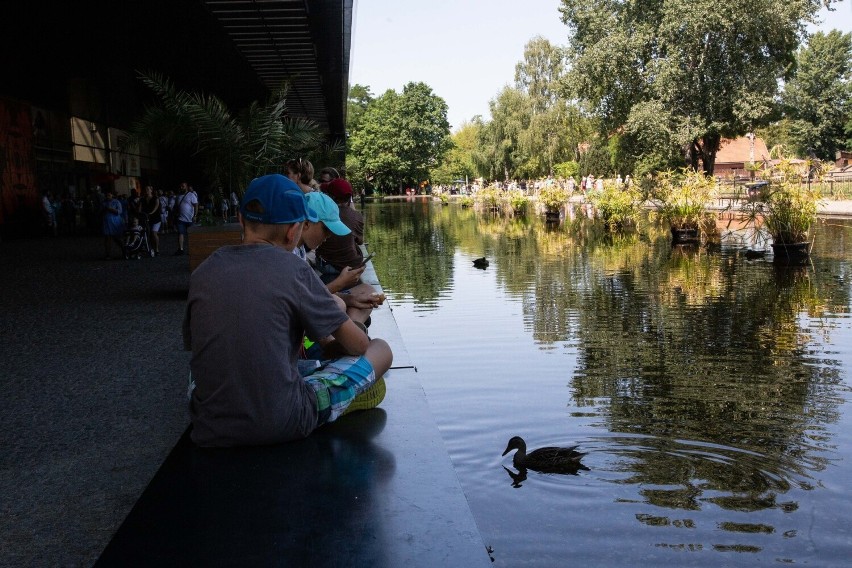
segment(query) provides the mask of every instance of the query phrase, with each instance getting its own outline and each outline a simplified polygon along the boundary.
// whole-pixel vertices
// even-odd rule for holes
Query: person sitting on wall
[[[391,366],[393,354],[385,340],[369,338],[339,307],[311,267],[291,252],[300,241],[305,220],[318,222],[315,212],[308,208],[305,194],[290,180],[276,173],[253,179],[242,198],[239,220],[245,233],[242,244],[220,247],[192,272],[183,327],[184,346],[192,351],[190,365],[194,384],[190,392],[191,439],[200,446],[227,446],[273,444],[305,437],[321,425],[332,422],[347,411],[375,407],[385,396],[384,374]],[[314,337],[334,336],[334,343],[326,352],[337,352],[336,358],[302,378],[297,363],[304,334]]]
[[[352,231],[345,236],[332,235],[316,249],[316,260],[318,269],[324,282],[332,282],[346,266],[357,270],[363,263],[363,255],[359,246],[364,243],[364,220],[362,215],[352,207],[352,188],[348,181],[342,178],[337,178],[320,186],[322,191],[328,195],[338,205],[340,220]]]
[[[377,293],[371,285],[359,282],[366,265],[355,268],[345,267],[334,280],[327,283],[327,287],[338,299],[341,306],[354,322],[362,324],[365,331],[372,310],[384,302],[384,296]],[[318,222],[306,221],[300,244],[309,250],[315,250],[331,236],[347,236],[351,231],[340,219],[338,206],[328,195],[321,192],[312,192],[306,195],[309,208],[317,212]]]

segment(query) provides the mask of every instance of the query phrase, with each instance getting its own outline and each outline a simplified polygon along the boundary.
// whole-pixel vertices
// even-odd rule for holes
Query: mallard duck
[[[536,449],[527,454],[525,441],[519,435],[510,439],[506,448],[502,455],[504,456],[512,450],[517,450],[513,457],[513,464],[518,469],[531,469],[541,472],[548,473],[575,472],[579,469],[588,469],[580,464],[580,460],[586,453],[576,451],[577,446],[565,447],[547,447]]]
[[[484,269],[488,267],[489,265],[489,261],[484,257],[483,257],[473,260],[473,263],[474,267]]]

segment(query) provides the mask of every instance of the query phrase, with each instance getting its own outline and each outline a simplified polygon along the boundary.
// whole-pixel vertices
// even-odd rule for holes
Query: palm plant
[[[142,140],[148,140],[174,149],[185,150],[201,158],[205,174],[215,191],[237,192],[238,196],[253,178],[270,173],[282,173],[287,159],[299,156],[310,157],[313,152],[330,152],[340,144],[322,146],[323,138],[316,123],[308,119],[286,116],[287,83],[274,91],[265,103],[255,101],[236,113],[232,112],[223,101],[216,96],[179,90],[165,77],[156,73],[139,73],[140,80],[153,91],[157,98],[157,104],[148,107],[131,128],[125,146],[130,148]]]
[[[818,207],[821,197],[817,184],[808,183],[806,177],[816,175],[818,180],[824,168],[819,163],[808,161],[798,167],[788,159],[782,159],[777,165],[765,172],[770,184],[761,192],[758,200],[744,203],[742,209],[748,219],[755,221],[762,219],[766,230],[776,244],[787,245],[807,242],[810,229],[817,218]]]
[[[567,204],[570,197],[569,191],[557,184],[553,184],[544,188],[539,192],[538,199],[539,203],[544,207],[546,212],[558,212],[563,206]]]
[[[616,232],[629,226],[636,226],[641,214],[641,202],[639,194],[633,188],[621,189],[611,182],[605,182],[603,191],[590,193],[590,199],[608,230]]]
[[[694,231],[696,235],[703,227],[714,224],[706,222],[712,216],[708,209],[708,204],[712,199],[716,190],[715,180],[701,172],[696,172],[686,168],[679,172],[666,171],[658,174],[652,194],[657,208],[657,215],[660,219],[669,224],[673,232],[678,231]]]

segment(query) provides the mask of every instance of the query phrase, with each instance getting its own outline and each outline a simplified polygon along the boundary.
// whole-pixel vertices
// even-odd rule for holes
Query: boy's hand
[[[341,296],[348,307],[352,307],[362,309],[367,309],[376,308],[384,302],[385,298],[383,294],[372,293],[363,291],[359,291],[347,294],[342,294]]]
[[[344,290],[350,288],[358,284],[360,278],[364,271],[365,267],[352,268],[347,266],[342,269],[338,277],[333,280],[329,287],[336,291]]]

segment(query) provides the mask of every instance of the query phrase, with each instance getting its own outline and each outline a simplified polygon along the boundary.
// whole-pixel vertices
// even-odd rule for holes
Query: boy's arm
[[[369,343],[369,338],[351,319],[347,319],[338,329],[333,332],[337,349],[332,348],[332,350],[340,350],[344,355],[360,356],[365,354]]]

